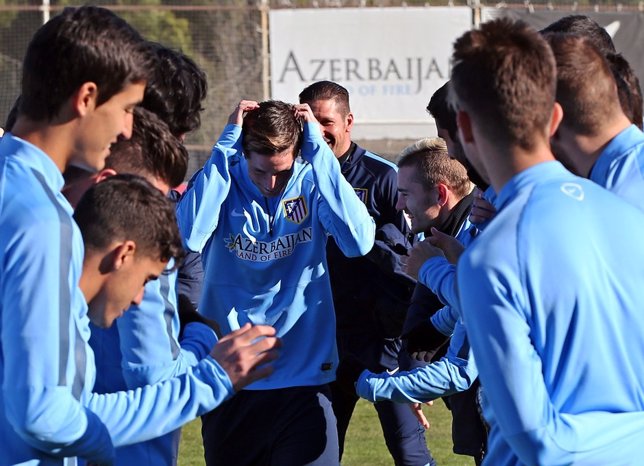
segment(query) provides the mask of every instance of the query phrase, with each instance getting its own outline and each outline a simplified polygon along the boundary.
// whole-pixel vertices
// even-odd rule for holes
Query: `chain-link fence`
[[[207,73],[209,87],[201,129],[188,137],[187,142],[192,154],[191,171],[201,164],[224,125],[229,114],[240,98],[264,99],[270,98],[269,33],[268,13],[270,9],[300,8],[385,7],[418,6],[429,8],[436,6],[469,6],[472,10],[473,26],[479,20],[481,8],[485,6],[525,9],[555,9],[568,12],[579,11],[644,11],[644,1],[623,2],[596,0],[587,1],[559,0],[555,2],[544,0],[528,1],[518,4],[511,4],[473,0],[263,0],[256,1],[222,0],[211,2],[204,0],[174,0],[170,4],[161,0],[123,0],[117,3],[98,0],[93,3],[112,9],[132,24],[147,38],[181,50],[193,58]],[[21,61],[31,36],[42,23],[72,2],[63,0],[19,1],[0,0],[0,75],[3,83],[0,89],[0,123],[4,121],[19,92],[20,84]],[[388,141],[386,133],[381,144],[382,152],[397,152],[405,142]],[[325,31],[316,31],[312,24],[311,34],[319,34],[322,47]]]

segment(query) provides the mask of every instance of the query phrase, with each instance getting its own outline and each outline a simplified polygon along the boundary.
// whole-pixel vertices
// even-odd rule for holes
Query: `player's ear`
[[[134,259],[134,256],[136,252],[136,243],[131,240],[125,240],[117,243],[113,248],[112,261],[113,270],[119,270],[130,265]]]
[[[561,105],[557,102],[555,102],[552,113],[549,130],[549,136],[551,137],[555,136],[563,118],[563,110]]]
[[[97,173],[95,180],[96,180],[96,183],[103,181],[108,178],[117,174],[118,173],[114,170],[110,168],[105,168],[103,169]]]
[[[84,116],[96,107],[98,96],[98,90],[97,85],[93,82],[84,82],[72,96],[72,101],[73,107],[77,115]]]
[[[472,123],[470,117],[468,113],[461,110],[457,111],[457,124],[460,137],[463,143],[471,143],[474,141],[474,137],[472,127]]]
[[[347,127],[347,132],[350,132],[352,129],[354,118],[353,114],[350,111],[346,117]]]
[[[438,203],[441,207],[447,204],[449,195],[449,188],[443,183],[437,183],[436,187],[438,194]]]

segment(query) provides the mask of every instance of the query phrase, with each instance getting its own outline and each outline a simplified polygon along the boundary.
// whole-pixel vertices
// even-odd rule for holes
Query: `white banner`
[[[436,7],[416,8],[389,8],[295,9],[270,11],[271,86],[272,98],[289,102],[297,102],[300,91],[309,84],[321,80],[329,80],[339,83],[348,89],[355,118],[354,138],[359,139],[415,139],[435,135],[435,126],[425,109],[432,94],[449,79],[452,45],[455,39],[471,28],[471,10],[467,7]]]

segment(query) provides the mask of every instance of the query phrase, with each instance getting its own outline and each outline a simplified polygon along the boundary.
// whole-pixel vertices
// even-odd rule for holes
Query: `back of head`
[[[589,136],[597,134],[601,127],[612,117],[622,112],[618,97],[616,85],[609,63],[597,48],[585,37],[568,34],[548,34],[544,37],[549,42],[555,57],[557,68],[557,87],[556,96],[564,111],[562,124],[577,134]]]
[[[68,8],[45,24],[35,33],[28,47],[23,64],[21,114],[35,121],[49,121],[58,114],[64,102],[72,96],[84,83],[94,82],[98,89],[97,105],[104,103],[130,83],[146,81],[152,61],[147,44],[138,33],[122,19],[107,9],[91,6]]]
[[[458,199],[466,196],[471,190],[471,184],[465,167],[459,162],[449,156],[445,141],[440,138],[424,138],[407,147],[400,153],[397,164],[399,168],[412,167],[418,180],[427,191],[439,183],[446,184]]]
[[[456,113],[449,103],[449,80],[433,94],[426,108],[429,113],[435,120],[438,127],[447,131],[451,139],[456,142],[458,138],[456,118]]]
[[[540,31],[543,34],[555,33],[572,34],[579,35],[587,38],[602,54],[615,53],[616,51],[613,41],[608,32],[592,19],[583,15],[568,15],[554,22]]]
[[[634,71],[626,59],[620,54],[615,54],[611,53],[606,56],[614,76],[617,86],[620,103],[622,109],[631,122],[636,125],[641,129],[643,128],[643,101],[641,89],[638,77],[635,75]]]
[[[192,59],[181,52],[173,50],[157,43],[150,44],[150,48],[157,58],[157,63],[152,72],[146,87],[143,101],[141,106],[157,114],[168,126],[173,135],[180,137],[199,128],[201,124],[200,113],[203,109],[202,105],[207,93],[207,80],[205,74]]]
[[[142,108],[136,107],[134,113],[134,121],[131,139],[121,139],[111,147],[110,154],[105,161],[105,168],[110,168],[121,174],[132,174],[160,179],[171,187],[175,187],[182,183],[186,175],[188,164],[188,152],[179,139],[172,135],[166,124],[155,114]]]
[[[260,103],[258,108],[249,112],[244,118],[243,123],[242,145],[244,153],[247,155],[253,152],[263,155],[270,155],[282,152],[292,147],[294,156],[298,154],[301,146],[302,132],[302,127],[301,123],[296,115],[294,106],[280,101],[266,101]]]
[[[80,201],[74,212],[74,218],[81,231],[86,249],[90,251],[103,251],[110,247],[113,242],[131,240],[137,244],[137,254],[164,261],[175,259],[178,263],[182,258],[184,253],[175,215],[175,205],[143,178],[133,175],[115,175],[91,187]]]
[[[350,112],[350,103],[348,91],[342,86],[331,81],[318,81],[305,88],[299,95],[299,99],[300,103],[311,103],[320,100],[330,100],[332,99],[336,101],[337,108],[345,118]]]
[[[538,32],[524,22],[504,18],[482,24],[480,29],[467,32],[455,42],[453,57],[454,62],[450,87],[450,98],[458,109],[466,111],[490,140],[503,147],[515,146],[531,151],[538,139],[548,140],[548,127],[554,106],[556,74],[554,59],[550,48]]]

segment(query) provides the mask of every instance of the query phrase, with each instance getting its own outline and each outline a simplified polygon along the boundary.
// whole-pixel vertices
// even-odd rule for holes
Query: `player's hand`
[[[230,115],[228,120],[228,124],[233,124],[241,127],[243,123],[243,117],[246,112],[259,108],[259,104],[257,101],[247,100],[241,100],[237,106]]]
[[[438,230],[432,227],[431,232],[432,236],[428,237],[426,240],[436,247],[440,248],[443,253],[449,262],[453,264],[456,264],[465,248],[457,239]]]
[[[281,345],[281,341],[275,336],[276,332],[273,327],[262,325],[252,326],[248,323],[239,329],[224,336],[212,349],[210,355],[219,363],[229,376],[236,391],[258,380],[268,376],[273,372],[273,366],[269,363],[278,358],[278,349]]]
[[[443,250],[433,245],[426,239],[425,241],[419,242],[410,250],[409,255],[404,263],[405,265],[405,272],[411,277],[417,280],[419,271],[423,264],[430,258],[438,256],[444,256]]]
[[[470,222],[476,225],[486,222],[492,219],[496,214],[496,210],[493,205],[483,198],[483,193],[477,189],[477,192],[474,198],[471,211],[469,218]]]
[[[299,117],[305,122],[319,124],[312,111],[310,107],[307,103],[302,104],[294,104],[296,115]]]
[[[425,430],[430,429],[430,424],[423,411],[422,410],[422,403],[413,403],[408,405],[412,413]],[[428,405],[432,405],[433,401],[425,403]]]

